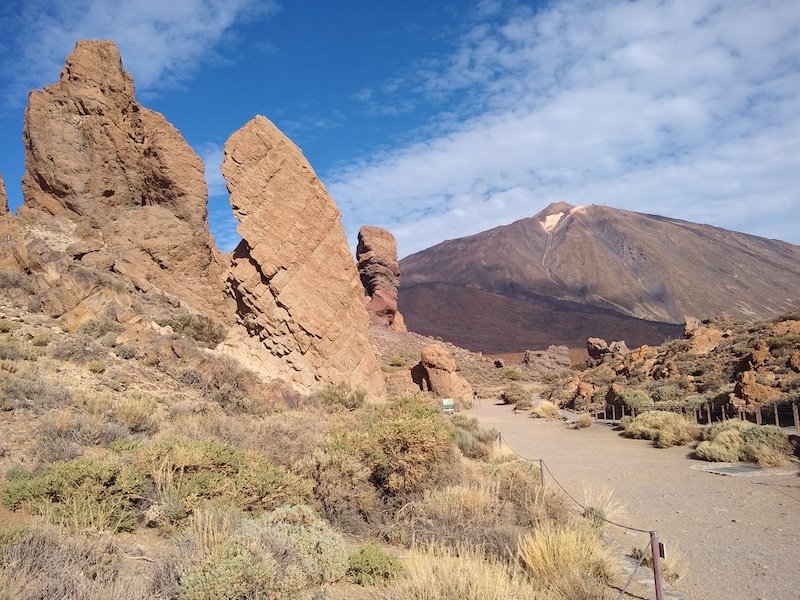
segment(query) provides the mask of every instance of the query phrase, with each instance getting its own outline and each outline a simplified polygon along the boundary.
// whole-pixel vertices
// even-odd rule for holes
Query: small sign
[[[661,559],[665,559],[666,558],[665,553],[665,547],[663,543],[659,542],[659,554]]]
[[[455,412],[455,401],[451,398],[446,398],[442,400],[442,411],[446,413],[451,413],[451,414]]]

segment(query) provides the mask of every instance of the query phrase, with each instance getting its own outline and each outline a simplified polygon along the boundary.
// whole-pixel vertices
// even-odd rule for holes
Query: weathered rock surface
[[[397,307],[397,302],[399,283],[399,271],[396,241],[393,235],[384,228],[369,226],[362,226],[358,233],[357,260],[360,278],[366,294],[368,312],[372,321],[399,331],[406,331],[404,320]]]
[[[234,213],[239,220],[238,230],[243,239],[232,255],[232,264],[227,276],[228,293],[236,300],[236,314],[239,325],[223,344],[224,348],[258,372],[285,378],[300,387],[308,389],[320,383],[347,381],[375,396],[384,392],[384,380],[368,337],[369,317],[365,308],[358,273],[341,225],[339,211],[300,150],[266,118],[258,115],[230,137],[226,145],[222,170],[227,182]]]
[[[760,406],[773,400],[780,396],[780,392],[773,387],[762,384],[757,381],[758,375],[755,371],[744,371],[740,375],[738,380],[735,385],[734,391],[729,397],[731,404],[738,409],[755,410]]]
[[[223,271],[207,225],[207,194],[202,161],[162,115],[142,107],[135,99],[133,80],[124,70],[117,46],[108,41],[81,41],[68,58],[57,83],[31,93],[25,115],[23,136],[26,150],[26,170],[22,181],[24,202],[18,213],[20,222],[52,248],[95,268],[104,267],[124,276],[144,292],[154,290],[177,298],[189,308],[223,319]]]
[[[593,337],[587,339],[587,351],[589,355],[589,365],[593,366],[597,365],[614,357],[627,355],[630,351],[624,341],[613,341],[609,343],[602,339]]]
[[[456,371],[457,366],[454,358],[446,348],[439,344],[428,344],[422,348],[420,363],[412,369],[412,378],[422,391],[431,391],[438,397],[451,398],[465,402],[471,402],[473,395],[473,389],[467,380],[460,376]]]
[[[555,373],[570,368],[572,364],[568,347],[551,345],[545,350],[536,351],[528,350],[525,352],[522,363],[526,368],[538,374],[551,373]]]
[[[9,211],[8,206],[7,195],[5,185],[2,176],[0,176],[0,215],[7,214]]]
[[[717,347],[724,335],[724,331],[691,317],[685,318],[684,335],[689,341],[688,352],[697,355],[707,355]]]

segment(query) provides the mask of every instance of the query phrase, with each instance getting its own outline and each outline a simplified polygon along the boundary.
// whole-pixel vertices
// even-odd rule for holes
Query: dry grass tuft
[[[598,492],[593,491],[590,487],[586,486],[583,491],[585,510],[584,508],[583,515],[593,527],[599,528],[603,528],[608,520],[617,522],[628,513],[627,508],[614,496],[613,492],[610,488],[604,487]]]
[[[684,445],[700,438],[700,428],[687,418],[677,413],[661,411],[649,411],[638,415],[632,420],[624,425],[625,436],[634,438],[653,440],[655,447],[664,448],[679,445]]]
[[[559,419],[561,416],[558,406],[553,402],[544,400],[541,404],[532,411],[532,415],[539,418],[552,419]]]

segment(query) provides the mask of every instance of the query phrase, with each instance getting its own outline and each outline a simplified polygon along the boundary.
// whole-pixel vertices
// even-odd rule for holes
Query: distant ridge
[[[515,351],[556,343],[581,346],[589,336],[624,339],[630,344],[656,343],[681,334],[679,325],[687,315],[701,318],[721,313],[743,320],[765,319],[800,308],[800,246],[686,221],[595,205],[576,206],[559,201],[528,218],[467,237],[446,241],[401,260],[400,308],[410,329],[428,335],[437,335],[471,349],[490,352]]]

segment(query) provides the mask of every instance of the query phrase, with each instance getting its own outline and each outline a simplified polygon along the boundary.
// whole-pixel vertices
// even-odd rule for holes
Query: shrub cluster
[[[703,431],[702,438],[695,451],[697,457],[714,462],[730,462],[747,461],[754,462],[763,467],[777,466],[786,462],[792,450],[788,435],[779,428],[772,426],[760,426],[743,420],[733,419],[712,425]]]
[[[632,438],[653,440],[655,446],[661,448],[687,444],[696,440],[700,434],[700,428],[684,416],[676,413],[661,411],[649,411],[637,415],[634,419],[624,421],[623,426],[626,436]]]

